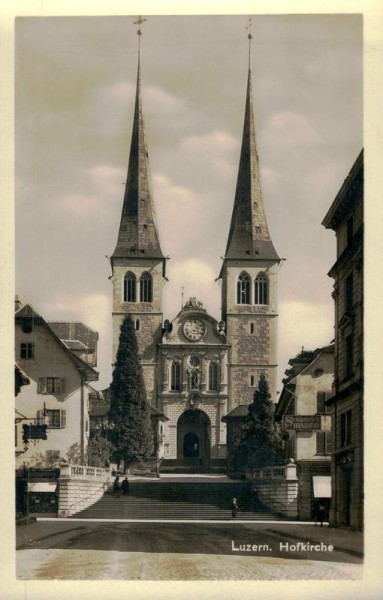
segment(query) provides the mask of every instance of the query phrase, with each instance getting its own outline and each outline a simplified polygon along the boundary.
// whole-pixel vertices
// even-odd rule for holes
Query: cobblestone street
[[[22,579],[43,579],[101,580],[105,579],[120,580],[282,580],[356,580],[362,578],[364,565],[356,564],[246,556],[230,556],[195,554],[166,554],[118,552],[114,551],[109,552],[90,550],[54,550],[22,550],[18,552],[18,577]]]

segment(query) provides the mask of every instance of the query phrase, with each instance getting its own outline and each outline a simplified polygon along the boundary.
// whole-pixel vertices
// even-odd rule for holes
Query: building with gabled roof
[[[15,406],[19,416],[16,420],[16,466],[43,467],[57,466],[63,459],[75,464],[84,463],[89,431],[88,396],[88,384],[98,380],[98,374],[93,367],[68,348],[45,319],[29,304],[22,305],[17,298],[15,317],[15,362],[24,379],[29,379],[29,385],[22,386],[16,397]],[[42,430],[34,429],[38,425],[46,426],[46,439],[33,436],[40,435]],[[33,426],[25,431],[25,426]]]

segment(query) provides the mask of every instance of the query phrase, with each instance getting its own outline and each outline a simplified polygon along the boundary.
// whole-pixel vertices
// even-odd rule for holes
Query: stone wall
[[[99,500],[103,495],[106,490],[111,479],[110,471],[105,469],[97,469],[93,467],[88,467],[80,466],[76,468],[70,465],[65,464],[60,466],[60,475],[58,487],[58,493],[59,497],[58,504],[58,517],[69,517],[90,506]]]

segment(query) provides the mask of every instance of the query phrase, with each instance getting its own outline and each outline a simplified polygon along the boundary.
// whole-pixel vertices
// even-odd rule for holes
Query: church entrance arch
[[[210,420],[206,413],[198,409],[191,409],[185,411],[179,418],[177,424],[177,458],[182,460],[189,464],[204,465],[210,460]]]

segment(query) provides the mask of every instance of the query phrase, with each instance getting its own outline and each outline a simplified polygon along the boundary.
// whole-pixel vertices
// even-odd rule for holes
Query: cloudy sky
[[[16,31],[16,291],[23,302],[29,302],[48,320],[81,320],[99,332],[99,354],[100,388],[108,386],[111,375],[112,290],[108,257],[114,250],[121,212],[130,143],[137,65],[137,35],[133,17],[17,18]],[[281,380],[289,358],[304,348],[313,349],[333,340],[332,282],[326,275],[335,259],[335,236],[320,224],[363,145],[362,82],[362,17],[357,15],[253,16],[251,61],[258,148],[269,229],[277,252],[286,259],[279,273],[279,359]],[[226,244],[236,184],[245,103],[248,51],[246,16],[174,17],[152,16],[143,25],[141,60],[143,107],[150,161],[152,188],[162,249],[168,256],[168,282],[164,289],[164,318],[172,319],[181,307],[181,286],[186,297],[197,296],[212,315],[220,319],[220,288],[216,282]]]

